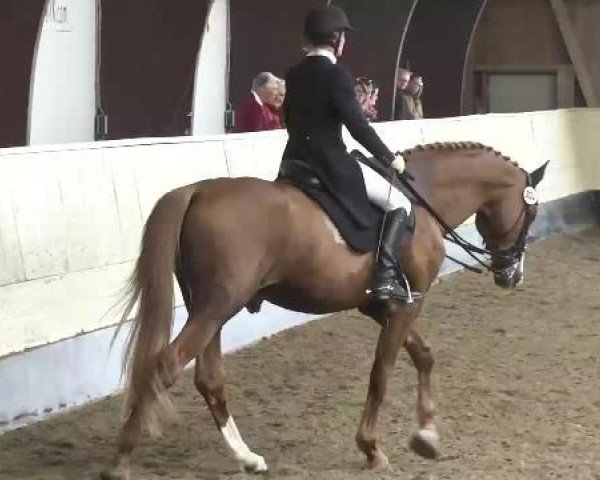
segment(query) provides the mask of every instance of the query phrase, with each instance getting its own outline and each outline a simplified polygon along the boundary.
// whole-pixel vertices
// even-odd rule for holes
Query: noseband
[[[460,247],[479,264],[491,273],[499,275],[507,275],[514,271],[515,265],[524,253],[526,249],[526,243],[527,231],[535,216],[535,212],[538,204],[536,197],[528,198],[526,194],[533,186],[529,173],[522,169],[526,177],[526,187],[523,198],[524,205],[516,223],[524,215],[524,219],[517,239],[513,245],[506,249],[488,249],[479,247],[466,240],[444,221],[431,206],[415,189],[404,174],[398,176],[400,181],[415,198],[420,205],[436,220],[445,231],[444,238]],[[482,269],[469,265],[446,254],[447,258],[469,270],[478,273],[483,273]],[[489,256],[505,267],[494,267],[481,260],[477,255]],[[512,232],[512,228],[500,237],[504,238]],[[395,178],[396,174],[391,177]]]
[[[537,206],[537,199],[535,203],[529,203],[524,200],[524,206],[517,220],[517,222],[524,216],[523,222],[518,236],[513,246],[512,246],[507,249],[489,250],[489,254],[502,262],[504,260],[514,260],[524,254],[526,247],[526,240],[528,229],[534,219]],[[524,171],[526,175],[526,187],[533,188],[532,185],[529,173]],[[512,229],[501,236],[498,238],[504,238],[512,232]]]
[[[528,197],[528,193],[532,192],[535,193],[530,174],[521,168],[526,177],[526,188],[524,192],[524,205],[521,213],[519,219],[524,215],[524,217],[519,234],[513,246],[505,249],[491,251],[491,256],[500,259],[514,259],[518,258],[525,253],[526,247],[526,239],[528,230],[535,217],[538,204],[538,200],[536,195]],[[510,232],[509,231],[499,238],[507,236]]]

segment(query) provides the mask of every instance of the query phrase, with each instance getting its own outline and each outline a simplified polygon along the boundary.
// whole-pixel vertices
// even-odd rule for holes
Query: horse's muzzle
[[[523,283],[524,263],[524,254],[517,257],[509,264],[500,266],[492,264],[492,265],[496,271],[494,274],[494,281],[497,286],[504,288],[515,288]]]

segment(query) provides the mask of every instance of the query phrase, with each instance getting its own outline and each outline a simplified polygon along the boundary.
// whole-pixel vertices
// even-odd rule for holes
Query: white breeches
[[[375,171],[361,162],[357,162],[361,169],[364,179],[368,198],[374,204],[386,211],[390,211],[402,207],[406,209],[407,213],[411,213],[411,204],[408,198],[399,190],[391,186],[389,182]]]

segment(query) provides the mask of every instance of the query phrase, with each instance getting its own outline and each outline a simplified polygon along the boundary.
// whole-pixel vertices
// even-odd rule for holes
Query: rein
[[[425,199],[420,194],[408,180],[415,180],[409,173],[401,174],[393,173],[393,177],[397,176],[400,181],[415,198],[420,205],[432,216],[445,231],[444,238],[460,247],[472,258],[487,271],[496,274],[502,274],[504,270],[495,268],[481,260],[477,255],[482,255],[509,258],[524,253],[527,229],[530,223],[531,211],[531,205],[525,203],[519,218],[525,213],[525,219],[518,237],[514,245],[506,249],[494,250],[478,247],[465,239],[457,233],[455,229],[448,225]],[[446,254],[447,258],[472,272],[480,274],[484,273],[483,269],[475,267]],[[526,175],[526,187],[532,187],[531,177],[528,172],[522,170]],[[509,231],[504,235],[508,235]]]

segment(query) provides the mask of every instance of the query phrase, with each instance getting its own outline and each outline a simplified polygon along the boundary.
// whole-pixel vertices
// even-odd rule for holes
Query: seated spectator
[[[245,132],[253,132],[274,129],[273,121],[267,105],[275,103],[279,88],[278,78],[269,72],[261,72],[253,79],[251,93],[239,103],[236,109],[236,125],[234,131],[238,133]]]
[[[378,99],[379,89],[374,83],[372,89],[372,90],[367,102],[367,109],[365,113],[367,117],[370,121],[378,121],[378,114],[377,103]]]
[[[270,129],[280,129],[285,127],[284,117],[282,108],[285,97],[285,81],[282,79],[277,79],[277,93],[272,102],[266,104],[269,112],[270,122]]]
[[[423,90],[423,84],[422,77],[413,75],[411,77],[404,90],[397,95],[394,115],[394,119],[399,120],[411,120],[424,118],[421,98]]]
[[[370,121],[377,120],[377,115],[376,104],[378,96],[378,89],[372,80],[366,77],[358,77],[355,81],[354,88],[355,96],[365,115]]]
[[[357,101],[361,107],[366,103],[368,96],[367,87],[362,77],[355,78],[354,89],[355,97]]]

